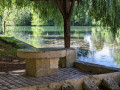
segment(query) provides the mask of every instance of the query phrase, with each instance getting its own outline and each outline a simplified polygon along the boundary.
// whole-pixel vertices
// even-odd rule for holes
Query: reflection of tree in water
[[[9,26],[8,28],[7,26],[6,33],[8,36],[12,36],[20,40],[26,42],[24,43],[28,43],[28,44],[36,46],[36,45],[40,45],[40,40],[38,41],[36,41],[36,38],[38,40],[38,36],[40,36],[44,30],[42,27],[34,27],[26,26],[28,27],[24,26]]]
[[[101,50],[103,47],[103,45],[109,46],[110,50],[110,52],[115,62],[120,66],[120,45],[119,47],[120,43],[120,32],[115,33],[117,34],[115,38],[113,38],[113,36],[111,35],[113,35],[110,31],[110,30],[102,28],[93,28],[92,33],[92,42],[94,46],[97,50]]]
[[[119,49],[117,48],[115,49],[114,50],[112,55],[113,57],[115,62],[117,62],[117,63],[120,67],[120,47]]]
[[[98,50],[102,49],[103,47],[104,39],[102,34],[101,33],[101,28],[93,27],[92,30],[92,40],[91,38],[93,46],[94,47]]]
[[[83,57],[87,57],[89,51],[84,49],[77,49],[77,56],[78,58],[82,56]]]
[[[43,43],[43,41],[42,37],[40,37],[44,31],[45,30],[41,27],[31,27],[31,31],[33,32],[31,39],[29,40],[32,40],[27,42],[29,43],[30,42],[31,45],[37,47],[39,46],[40,47],[39,45],[42,43]]]
[[[26,35],[26,36],[31,34],[32,36],[33,32],[31,31],[31,27],[29,25],[26,29],[26,26],[7,26],[6,29],[6,34],[9,36],[15,36],[16,37],[22,35]]]

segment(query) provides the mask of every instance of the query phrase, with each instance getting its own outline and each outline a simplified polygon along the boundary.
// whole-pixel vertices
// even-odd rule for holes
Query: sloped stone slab
[[[84,80],[83,86],[84,90],[99,90],[98,86],[95,84],[93,80]]]
[[[63,86],[62,84],[62,89],[60,90],[75,90],[73,85],[69,84],[64,84]]]
[[[106,88],[108,90],[120,90],[120,88],[118,84],[117,85],[117,81],[116,83],[115,81],[112,77],[108,77],[103,79],[102,86]]]

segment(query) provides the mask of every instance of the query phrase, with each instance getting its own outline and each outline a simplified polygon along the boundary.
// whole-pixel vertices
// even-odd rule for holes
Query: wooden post
[[[4,24],[3,33],[5,36],[6,28],[6,22],[4,20]]]
[[[71,27],[70,22],[69,14],[70,6],[70,0],[64,0],[63,2],[64,14],[65,12],[64,21],[64,38],[65,48],[70,48],[70,25]]]
[[[56,0],[56,2],[60,10],[60,11],[62,14],[64,21],[64,38],[65,48],[70,48],[70,28],[71,24],[70,26],[70,20],[73,10],[75,2],[75,0]]]

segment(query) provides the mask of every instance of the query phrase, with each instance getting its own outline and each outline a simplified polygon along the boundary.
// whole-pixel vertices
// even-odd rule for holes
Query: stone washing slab
[[[84,85],[83,83],[84,90],[99,90],[98,86],[95,84],[93,80],[84,80]]]
[[[120,90],[120,88],[117,82],[111,77],[106,77],[108,78],[104,78],[102,84],[102,86],[109,90]]]
[[[17,53],[18,56],[22,58],[31,59],[35,59],[48,58],[56,58],[65,57],[66,53],[66,50],[62,48],[41,48],[35,49],[37,48],[33,49],[19,49]]]
[[[96,74],[100,74],[114,72],[119,72],[120,70],[119,68],[106,67],[106,66],[95,64],[81,61],[78,61],[74,62],[74,67],[82,71]]]

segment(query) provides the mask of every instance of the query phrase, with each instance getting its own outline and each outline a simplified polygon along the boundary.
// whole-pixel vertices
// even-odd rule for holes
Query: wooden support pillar
[[[65,48],[70,48],[70,28],[71,24],[70,26],[70,20],[73,10],[75,2],[75,0],[56,0],[56,2],[60,10],[60,11],[62,14],[64,21],[64,38]]]
[[[70,22],[69,14],[70,6],[70,0],[63,0],[63,7],[65,15],[64,13],[65,17],[64,15],[64,38],[65,48],[70,48],[70,25],[71,27]]]

